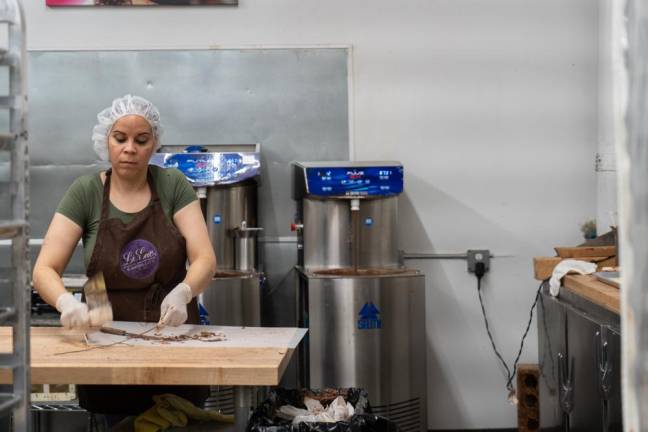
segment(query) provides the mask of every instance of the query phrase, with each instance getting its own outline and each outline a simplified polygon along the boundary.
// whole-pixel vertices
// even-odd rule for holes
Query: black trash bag
[[[327,389],[322,391],[312,390],[283,389],[278,388],[271,391],[266,399],[253,413],[248,423],[247,432],[398,432],[399,430],[396,424],[386,418],[372,415],[366,390],[354,388],[344,389]],[[332,423],[318,422],[302,422],[294,426],[291,421],[276,415],[277,410],[284,405],[291,405],[295,407],[305,409],[303,402],[305,396],[320,400],[325,407],[340,395],[355,408],[355,413],[349,420]]]

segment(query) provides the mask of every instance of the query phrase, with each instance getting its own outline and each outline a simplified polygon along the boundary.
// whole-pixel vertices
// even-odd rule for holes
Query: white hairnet
[[[122,117],[129,115],[138,115],[147,120],[151,127],[155,138],[155,150],[159,149],[161,145],[159,138],[162,133],[162,128],[160,122],[160,115],[158,110],[152,103],[141,97],[128,94],[120,98],[114,99],[111,106],[101,111],[97,116],[98,124],[94,126],[93,130],[92,139],[94,142],[94,149],[101,160],[108,160],[108,153],[107,138],[115,122]]]

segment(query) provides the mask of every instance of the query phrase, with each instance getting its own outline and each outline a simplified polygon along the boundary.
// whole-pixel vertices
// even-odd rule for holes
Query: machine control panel
[[[179,169],[191,183],[194,187],[211,186],[218,184],[226,184],[237,183],[260,175],[260,154],[256,152],[242,152],[230,151],[214,152],[196,151],[200,146],[189,146],[185,152],[163,153],[155,153],[150,160],[150,164],[157,165],[166,168],[171,167]]]
[[[387,196],[400,194],[403,190],[403,166],[398,164],[387,164],[365,165],[360,163],[346,162],[343,166],[331,164],[332,165],[313,166],[316,164],[300,166],[303,170],[303,178],[306,194],[313,196],[332,197],[355,197],[378,196]]]

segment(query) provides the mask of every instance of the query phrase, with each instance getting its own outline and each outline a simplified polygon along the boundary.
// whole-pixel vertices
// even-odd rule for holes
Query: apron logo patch
[[[130,242],[122,249],[120,257],[120,267],[123,273],[128,276],[135,279],[143,279],[153,274],[158,268],[160,259],[158,251],[152,243],[142,239],[137,239]]]

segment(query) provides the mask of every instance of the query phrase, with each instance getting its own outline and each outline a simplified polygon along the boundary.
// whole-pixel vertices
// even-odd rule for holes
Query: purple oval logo
[[[160,259],[158,251],[152,243],[142,239],[137,239],[130,242],[122,249],[120,259],[120,267],[123,273],[132,278],[137,279],[143,279],[153,274],[158,268]]]

